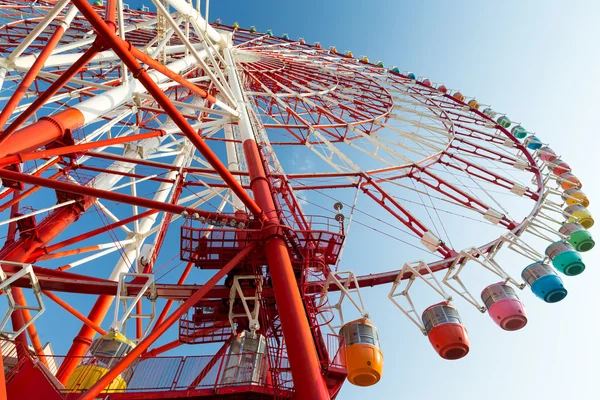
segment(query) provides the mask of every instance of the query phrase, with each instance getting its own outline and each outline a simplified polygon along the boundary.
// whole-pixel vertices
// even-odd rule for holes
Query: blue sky
[[[339,50],[352,50],[356,56],[365,56],[424,76],[470,95],[517,120],[549,144],[573,167],[592,203],[590,209],[593,213],[600,198],[600,189],[594,186],[599,171],[594,152],[600,143],[596,136],[600,61],[598,50],[600,5],[596,2],[528,1],[481,2],[467,1],[456,2],[436,1],[422,2],[334,0],[293,2],[271,1],[249,2],[212,0],[210,21],[218,17],[227,25],[237,21],[243,27],[256,26],[260,32],[271,28],[276,36],[287,32],[293,38],[303,37],[310,43],[318,41],[325,47],[336,45]],[[366,289],[367,305],[380,332],[386,363],[383,380],[372,388],[359,388],[346,383],[339,397],[343,400],[372,398],[391,399],[480,399],[490,400],[531,398],[592,400],[600,397],[596,382],[597,361],[600,357],[597,341],[600,323],[596,317],[600,304],[594,292],[600,277],[597,264],[598,250],[583,255],[588,267],[582,276],[564,279],[570,293],[562,303],[546,305],[526,291],[519,293],[527,306],[530,319],[528,326],[520,332],[503,332],[485,316],[463,303],[458,304],[469,331],[472,345],[471,353],[463,360],[452,362],[441,360],[431,348],[426,338],[420,335],[386,299],[388,288]],[[367,237],[348,250],[347,259],[355,262],[345,266],[369,274],[371,264],[378,270],[397,269],[404,260],[404,249],[372,252],[379,237]],[[506,260],[519,271],[526,261],[515,257]],[[50,334],[51,327],[42,325],[39,335]],[[65,351],[69,340],[54,347]],[[129,0],[131,7],[142,2]]]

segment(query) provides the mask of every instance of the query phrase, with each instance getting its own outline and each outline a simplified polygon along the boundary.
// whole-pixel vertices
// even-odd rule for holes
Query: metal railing
[[[274,390],[272,378],[268,377],[270,367],[268,355],[249,353],[227,354],[220,356],[167,356],[138,358],[117,378],[106,388],[104,392],[152,392],[194,390],[208,389],[215,392],[222,388],[240,387],[243,392],[249,386],[254,386],[269,390]],[[84,391],[107,371],[107,366],[115,365],[122,357],[101,357],[85,356],[79,358],[79,365],[65,387],[59,387],[58,390],[64,393],[75,393]],[[6,378],[7,382],[17,373],[24,357],[37,358],[33,353],[8,340],[0,340]],[[329,358],[329,365],[325,366],[328,371],[332,368],[345,370],[345,355],[343,339],[335,335],[327,335],[326,341]],[[287,357],[280,356],[280,363],[270,372],[278,375],[278,396],[291,397],[294,391],[290,366]],[[55,367],[61,365],[67,357],[46,355],[46,360]],[[245,361],[252,360],[251,364]],[[57,371],[48,371],[53,374]]]
[[[224,355],[217,358],[217,363],[213,362],[214,356],[168,356],[141,358],[134,361],[119,377],[125,382],[122,386],[117,385],[114,380],[109,389],[113,391],[138,392],[148,392],[207,389],[215,390],[224,387],[255,385],[259,383],[251,379],[252,374],[238,374],[233,381],[230,375],[225,379],[225,368],[231,357],[242,358],[246,356],[252,357],[256,355],[249,353],[238,355]],[[86,383],[98,373],[98,368],[102,368],[107,362],[106,358],[99,359],[94,357],[83,357],[80,364],[64,392],[82,392]],[[63,361],[65,357],[56,356],[58,362]],[[263,380],[260,384],[267,386]],[[110,363],[117,360],[109,360]]]
[[[329,357],[329,363],[328,368],[333,368],[346,369],[346,356],[344,338],[340,336],[331,334],[327,334],[326,341],[327,350]]]
[[[272,384],[266,377],[268,365],[267,358],[264,354],[258,357],[253,353],[241,353],[243,354],[218,356],[214,363],[214,356],[169,356],[138,358],[117,378],[106,388],[104,392],[153,392],[209,389],[215,391],[221,388],[243,387],[252,386],[261,386],[268,389],[273,390]],[[85,391],[106,372],[106,365],[113,365],[122,358],[116,357],[99,357],[86,356],[78,357],[80,361],[79,365],[65,387],[56,388],[62,393],[75,393]],[[17,347],[6,344],[13,342],[3,341],[3,357],[6,379],[10,380],[18,371],[22,360],[17,353]],[[58,366],[68,357],[62,356],[45,356]],[[245,358],[250,358],[258,361],[254,367],[248,367],[243,364]],[[233,364],[240,365],[235,372],[226,374],[227,370]],[[291,385],[285,388],[290,395],[294,392]],[[251,368],[256,368],[257,373],[251,373]],[[28,353],[28,357],[35,358],[34,354]]]

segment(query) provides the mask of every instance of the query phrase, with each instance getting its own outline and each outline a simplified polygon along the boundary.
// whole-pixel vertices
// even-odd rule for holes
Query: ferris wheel
[[[330,47],[216,21],[208,24],[208,10],[184,0],[153,0],[156,12],[143,7],[135,11],[121,1],[58,0],[34,2],[0,1],[0,227],[0,288],[6,313],[0,328],[5,381],[0,388],[11,396],[79,399],[162,397],[335,399],[345,381],[362,387],[376,384],[384,373],[381,344],[387,333],[376,329],[378,314],[366,310],[365,295],[388,298],[415,327],[413,334],[429,341],[441,358],[452,360],[467,356],[471,344],[458,309],[471,306],[488,315],[503,330],[524,329],[529,317],[518,293],[528,289],[543,302],[556,303],[568,295],[561,276],[577,276],[586,270],[581,254],[594,248],[588,199],[576,174],[542,138],[490,105],[426,77]],[[387,266],[353,265],[354,250],[369,243],[370,251],[389,251],[376,242],[394,243],[395,260]],[[37,327],[55,323],[66,312],[81,329],[60,329],[53,338],[38,334]],[[67,340],[64,353],[55,354],[50,344]],[[522,264],[503,263],[506,254],[517,255]],[[177,348],[182,357],[165,354]]]

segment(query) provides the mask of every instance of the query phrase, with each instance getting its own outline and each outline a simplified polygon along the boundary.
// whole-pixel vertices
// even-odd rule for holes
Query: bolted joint
[[[94,41],[91,45],[90,49],[94,49],[98,52],[108,50],[111,48],[109,46],[106,42],[96,31],[96,37]]]
[[[87,346],[87,347],[91,346],[92,342],[93,341],[89,338],[85,336],[77,335],[73,340],[74,343],[79,343]]]

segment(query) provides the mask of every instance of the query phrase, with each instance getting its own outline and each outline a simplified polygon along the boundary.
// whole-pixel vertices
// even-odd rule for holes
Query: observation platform
[[[343,224],[332,218],[320,216],[307,216],[307,224],[306,229],[295,229],[286,225],[278,225],[263,229],[259,226],[239,229],[224,227],[216,227],[211,228],[205,223],[189,219],[181,228],[180,258],[184,261],[193,262],[202,269],[220,269],[230,261],[243,248],[253,243],[262,242],[273,236],[280,236],[285,240],[289,250],[292,263],[296,264],[306,259],[322,259],[326,264],[334,265],[337,261],[345,239]],[[265,264],[264,252],[259,258],[255,255],[249,257],[254,263]]]

